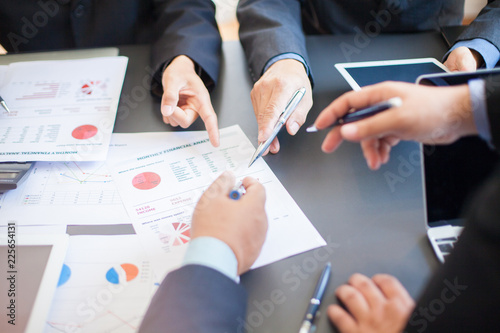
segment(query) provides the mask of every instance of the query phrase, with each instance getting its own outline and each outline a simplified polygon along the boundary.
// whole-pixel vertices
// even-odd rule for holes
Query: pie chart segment
[[[113,267],[108,270],[106,274],[106,280],[111,283],[116,284],[120,284],[120,282],[128,282],[134,280],[138,276],[139,270],[137,266],[133,264],[128,263],[124,263],[117,267]],[[125,278],[125,281],[120,281],[120,277]]]
[[[83,140],[88,139],[93,137],[97,134],[98,130],[94,125],[83,125],[74,129],[72,133],[73,138],[77,139],[78,140]]]
[[[132,185],[136,188],[140,190],[149,190],[154,188],[160,184],[161,180],[160,176],[157,174],[153,172],[144,172],[135,176],[132,181]]]

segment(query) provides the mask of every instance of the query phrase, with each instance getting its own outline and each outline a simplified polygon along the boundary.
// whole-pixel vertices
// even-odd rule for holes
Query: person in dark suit
[[[345,61],[349,62],[354,54],[362,52],[371,39],[384,32],[410,32],[432,30],[438,30],[443,26],[460,25],[463,15],[463,1],[446,0],[434,1],[383,0],[379,1],[321,0],[288,1],[284,0],[240,0],[238,10],[238,18],[240,22],[240,39],[246,54],[252,78],[256,82],[251,93],[252,101],[259,128],[258,142],[265,141],[270,135],[275,122],[293,92],[304,86],[307,90],[307,94],[287,122],[288,134],[295,135],[304,122],[312,104],[312,79],[306,47],[304,34],[353,34],[352,43],[340,43],[339,50],[345,57]],[[500,57],[500,19],[500,0],[489,2],[478,18],[458,39],[458,44],[454,46],[445,63],[451,70],[472,70],[483,64],[489,67],[494,67]],[[279,152],[279,143],[276,138],[270,146],[270,153]]]
[[[369,278],[360,274],[354,274],[345,285],[340,286],[336,291],[337,298],[344,303],[345,309],[338,305],[331,305],[328,310],[329,317],[341,332],[413,332],[440,332],[449,331],[472,332],[489,332],[498,331],[500,324],[498,318],[500,290],[500,223],[500,167],[474,199],[467,211],[465,228],[452,253],[434,275],[415,304],[402,285],[392,276],[380,274]],[[464,136],[479,135],[500,153],[500,75],[493,75],[484,80],[473,80],[467,85],[440,88],[419,86],[403,83],[387,82],[367,87],[357,92],[349,92],[332,102],[318,117],[314,125],[322,129],[349,111],[351,107],[358,108],[392,97],[399,96],[404,100],[402,105],[361,121],[344,125],[329,132],[323,143],[322,149],[326,152],[333,152],[344,139],[361,143],[369,168],[377,169],[388,160],[391,148],[400,140],[416,140],[424,143],[437,144],[451,143]]]
[[[221,48],[221,41],[215,18],[215,7],[211,1],[201,0],[190,1],[176,0],[111,0],[103,1],[81,0],[42,0],[38,1],[24,0],[12,1],[0,0],[0,44],[9,52],[15,53],[20,52],[110,46],[141,43],[152,43],[152,59],[153,91],[162,97],[161,108],[164,122],[177,126],[187,127],[200,115],[204,121],[212,144],[218,146],[219,140],[217,118],[210,101],[209,90],[213,88],[217,82],[220,64]]]
[[[198,203],[193,214],[190,243],[182,267],[168,274],[158,289],[140,326],[139,332],[167,332],[171,333],[184,332],[210,332],[225,333],[236,332],[241,322],[245,321],[247,295],[245,289],[236,282],[237,276],[247,271],[258,257],[265,239],[267,230],[267,217],[264,209],[265,201],[265,189],[256,179],[248,177],[242,181],[247,193],[236,201],[229,198],[229,194],[235,183],[235,177],[231,172],[225,172],[205,191]]]
[[[347,310],[334,303],[328,309],[328,316],[342,333],[384,332],[444,332],[449,331],[494,332],[500,328],[498,300],[500,296],[500,223],[500,168],[474,199],[468,214],[466,226],[452,253],[434,275],[416,304],[398,280],[391,276],[380,274],[371,278],[355,273],[348,283],[337,288],[336,295],[345,305]],[[182,267],[168,274],[155,295],[140,327],[140,332],[179,332],[230,333],[244,330],[247,295],[243,287],[237,283],[237,275],[244,273],[256,259],[265,238],[267,223],[264,209],[265,195],[263,187],[255,180],[248,178],[243,181],[248,193],[238,201],[229,200],[228,195],[234,184],[234,176],[226,172],[214,182],[201,198],[194,212],[192,226],[192,238]],[[461,136],[478,133],[473,113],[477,111],[476,101],[469,101],[476,88],[465,85],[449,88],[422,87],[403,83],[384,83],[345,94],[331,104],[318,118],[315,124],[318,128],[324,128],[354,107],[360,107],[398,95],[403,99],[403,106],[358,122],[360,126],[351,140],[380,140],[390,137],[397,139],[413,139],[426,142],[450,142]],[[492,144],[500,148],[500,76],[487,81],[480,81],[478,97],[487,109]],[[347,133],[335,129],[325,138],[324,150],[331,151]],[[429,121],[430,109],[442,111],[446,108],[448,117],[434,117]],[[402,114],[387,124],[379,118],[383,114]],[[457,127],[451,124],[457,116],[465,122]],[[383,149],[375,152],[385,156],[390,152]],[[442,135],[436,136],[435,127]],[[369,161],[372,157],[364,153]]]

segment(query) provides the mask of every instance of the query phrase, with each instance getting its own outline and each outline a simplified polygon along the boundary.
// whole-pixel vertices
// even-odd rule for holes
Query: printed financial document
[[[78,60],[19,62],[0,67],[0,94],[7,104],[11,112],[0,108],[0,161],[98,161],[105,160],[114,124],[128,59],[124,57],[104,57]]]
[[[154,271],[159,279],[180,265],[190,238],[191,218],[195,205],[206,188],[225,170],[232,170],[239,181],[249,175],[259,180],[266,189],[266,211],[269,223],[268,234],[260,256],[255,263],[253,268],[262,266],[287,257],[325,245],[326,243],[285,189],[263,159],[259,159],[251,168],[246,167],[255,149],[238,125],[220,130],[221,145],[215,149],[210,143],[206,132],[176,132],[155,149],[124,159],[110,158],[108,164],[125,206],[144,247],[151,256]]]
[[[7,225],[7,221],[15,221],[18,226],[47,225],[59,225],[64,226],[73,225],[116,224],[131,223],[127,213],[124,208],[115,184],[105,162],[72,162],[37,162],[31,171],[26,181],[21,184],[19,188],[0,194],[0,226]],[[152,133],[113,133],[108,156],[127,156],[143,151],[145,147],[155,146],[159,142],[166,142],[172,137],[172,133],[160,132]]]

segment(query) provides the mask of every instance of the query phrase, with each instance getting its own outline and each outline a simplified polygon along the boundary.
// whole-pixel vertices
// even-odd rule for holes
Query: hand
[[[481,55],[476,51],[463,46],[454,49],[448,56],[444,64],[450,71],[474,71],[482,65],[484,61]]]
[[[453,142],[460,137],[477,133],[471,109],[469,89],[467,85],[449,87],[428,87],[405,83],[387,82],[363,88],[361,91],[351,91],[338,98],[322,111],[314,123],[319,130],[325,128],[353,108],[358,109],[398,96],[402,99],[402,107],[392,108],[369,118],[334,128],[327,135],[322,145],[322,150],[327,153],[335,151],[343,139],[360,142],[369,167],[375,170],[388,161],[391,148],[401,140],[415,140],[423,143],[434,144],[444,144]]]
[[[212,106],[208,91],[200,77],[196,74],[194,64],[192,60],[186,56],[180,55],[172,60],[163,73],[162,82],[164,92],[162,97],[161,106],[161,110],[163,117],[165,123],[175,127],[180,125],[183,128],[188,128],[200,115],[204,122],[212,145],[216,147],[219,146],[219,134],[217,122],[217,117]]]
[[[259,80],[255,84],[251,92],[251,98],[259,129],[258,138],[259,143],[265,141],[269,138],[276,123],[280,115],[284,110],[288,102],[295,91],[303,87],[306,87],[306,93],[297,107],[286,123],[287,132],[291,135],[295,135],[306,119],[307,114],[312,106],[312,91],[309,79],[303,64],[296,60],[288,59],[278,61],[269,67]],[[278,152],[280,148],[279,143],[276,137],[269,147],[270,152],[274,154]],[[267,151],[262,155],[267,155]]]
[[[233,251],[238,262],[238,275],[247,271],[257,259],[265,239],[268,226],[266,214],[264,208],[266,196],[264,187],[256,180],[250,177],[245,178],[242,182],[247,192],[238,200],[229,199],[229,193],[235,184],[235,179],[232,172],[225,172],[215,180],[213,184],[207,189],[200,199],[193,214],[191,233],[192,238],[207,236],[216,238],[227,244]]]
[[[383,333],[402,332],[415,305],[413,300],[408,293],[397,279],[389,275],[381,274],[373,276],[372,279],[360,274],[353,274],[349,280],[348,284],[340,286],[336,291],[336,295],[339,300],[344,303],[349,312],[345,311],[340,305],[333,305],[329,306],[327,312],[330,319],[341,333]]]

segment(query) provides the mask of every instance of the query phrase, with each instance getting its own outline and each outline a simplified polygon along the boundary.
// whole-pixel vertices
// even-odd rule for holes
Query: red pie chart
[[[98,131],[97,127],[96,127],[92,125],[83,125],[78,127],[73,130],[72,135],[75,139],[82,140],[88,139],[91,138],[96,135]]]
[[[144,172],[135,176],[132,181],[132,185],[136,188],[140,190],[149,190],[154,188],[160,184],[161,180],[160,176],[157,174],[153,172]]]

